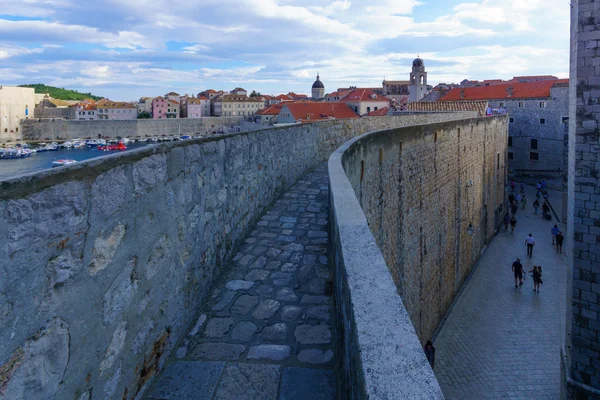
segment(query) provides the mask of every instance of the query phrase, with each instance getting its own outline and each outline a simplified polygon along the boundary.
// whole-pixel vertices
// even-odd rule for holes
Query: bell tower
[[[427,71],[426,73],[423,60],[417,57],[412,64],[412,71],[410,74],[409,97],[409,101],[414,102],[421,100],[427,93]]]

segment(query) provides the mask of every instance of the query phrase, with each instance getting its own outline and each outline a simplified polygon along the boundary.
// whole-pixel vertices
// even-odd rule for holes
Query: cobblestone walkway
[[[335,399],[336,378],[333,371],[335,356],[332,341],[332,288],[327,256],[328,193],[326,163],[322,165],[300,180],[265,213],[247,238],[226,274],[215,286],[212,294],[195,326],[177,352],[176,357],[158,378],[149,395],[149,399]]]
[[[535,215],[530,205],[535,198],[535,188],[528,187],[526,191],[529,207],[524,210],[520,209],[516,216],[518,223],[514,234],[502,231],[491,243],[472,277],[468,282],[435,341],[436,353],[435,374],[447,399],[485,399],[489,398],[522,399],[558,399],[560,383],[560,348],[564,331],[566,281],[567,275],[565,255],[557,253],[552,245],[550,230],[556,221],[546,221]],[[529,273],[522,287],[515,288],[511,267],[517,256],[521,259],[525,271],[529,271],[535,265],[542,265],[543,283],[539,294],[533,292],[533,282]],[[525,238],[531,232],[536,242],[531,260],[526,255]],[[550,199],[555,209],[560,210],[561,197],[559,193],[551,193]],[[565,226],[559,224],[564,233]]]

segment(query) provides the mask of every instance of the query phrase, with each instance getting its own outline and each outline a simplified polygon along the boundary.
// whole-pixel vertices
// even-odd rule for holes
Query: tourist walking
[[[548,218],[550,214],[549,213],[550,209],[547,203],[545,201],[542,206],[543,216],[544,219],[551,219],[549,218]]]
[[[432,369],[434,368],[435,360],[435,349],[430,340],[428,340],[424,347],[424,351]]]
[[[536,214],[538,213],[538,209],[540,205],[539,201],[540,200],[536,199],[533,204],[534,209],[534,213]]]
[[[514,194],[515,190],[516,184],[514,180],[512,180],[510,184],[511,186],[511,190]]]
[[[528,271],[532,273],[534,286],[533,291],[539,293],[540,291],[540,286],[543,282],[541,278],[542,278],[542,267],[540,266],[534,266],[532,270]]]
[[[554,227],[551,228],[552,240],[552,245],[555,245],[555,241],[556,237],[559,232],[559,229],[557,225],[555,223]]]
[[[541,190],[541,182],[537,182],[536,187],[537,191],[536,195],[538,198]]]
[[[534,245],[535,245],[535,241],[531,234],[531,232],[525,240],[525,244],[527,248],[527,255],[531,258]]]
[[[520,258],[516,258],[518,259],[512,264],[512,270],[514,274],[515,284],[515,288],[517,288],[521,285],[523,284],[523,266],[522,266]]]
[[[512,217],[511,217],[510,221],[511,229],[511,233],[514,233],[515,228],[517,223],[517,221],[514,216]]]
[[[505,231],[509,230],[508,229],[508,226],[510,221],[510,217],[508,211],[504,216],[504,220]]]
[[[520,193],[523,194],[524,194],[525,190],[525,186],[523,181],[521,181],[520,186]]]
[[[509,193],[508,198],[509,204],[513,204],[512,203],[515,199],[515,197],[513,193]]]
[[[564,240],[564,235],[559,231],[556,237],[556,246],[557,252],[562,253],[562,247]]]
[[[543,192],[546,192],[547,186],[547,184],[545,180],[542,180],[541,183],[541,188]]]
[[[516,201],[513,201],[511,204],[511,213],[513,217],[516,216],[516,215],[518,208]]]
[[[526,197],[527,196],[523,195],[521,201],[522,209],[526,209],[525,208],[527,201]]]

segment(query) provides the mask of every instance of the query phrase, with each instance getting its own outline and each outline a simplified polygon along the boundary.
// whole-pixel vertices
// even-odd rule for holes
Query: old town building
[[[1,143],[17,139],[20,135],[20,126],[21,120],[33,117],[33,112],[35,104],[34,88],[28,88],[8,86],[0,86],[0,141]]]

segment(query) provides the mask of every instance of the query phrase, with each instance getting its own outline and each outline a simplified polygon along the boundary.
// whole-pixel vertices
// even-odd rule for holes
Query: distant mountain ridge
[[[42,84],[27,84],[23,85],[20,85],[20,87],[25,87],[34,88],[35,93],[41,93],[43,94],[48,93],[52,98],[62,100],[81,100],[88,99],[99,100],[103,98],[103,97],[93,95],[90,93],[82,93],[74,90],[70,90],[62,88],[59,88]]]

